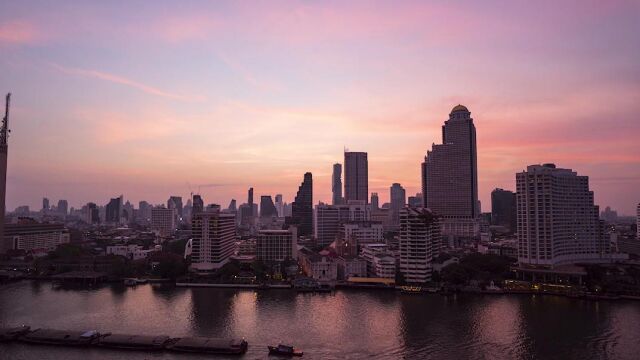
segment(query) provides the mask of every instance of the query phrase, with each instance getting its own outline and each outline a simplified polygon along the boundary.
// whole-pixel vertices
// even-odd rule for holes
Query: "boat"
[[[101,347],[122,349],[139,350],[163,350],[171,337],[164,335],[157,336],[149,335],[113,334],[109,333],[100,338],[96,345]]]
[[[82,331],[58,330],[52,329],[37,329],[19,338],[20,341],[38,344],[63,345],[74,346],[89,346],[100,337],[100,333],[96,330]]]
[[[268,346],[269,352],[269,354],[277,355],[290,356],[301,356],[303,355],[303,351],[292,346],[280,344],[277,346]]]
[[[418,286],[401,286],[400,289],[402,293],[414,294],[418,294],[422,292],[422,287]]]
[[[228,339],[218,338],[196,337],[184,337],[180,338],[175,338],[170,341],[166,348],[172,351],[179,352],[218,354],[234,354],[239,355],[245,353],[248,347],[248,342],[244,339]]]
[[[18,327],[14,327],[0,328],[0,342],[6,342],[14,340],[26,334],[30,331],[30,326],[23,325]]]

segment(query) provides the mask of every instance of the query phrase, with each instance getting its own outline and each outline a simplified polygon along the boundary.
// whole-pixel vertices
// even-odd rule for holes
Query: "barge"
[[[245,353],[248,347],[248,343],[243,339],[226,339],[218,338],[196,337],[173,338],[171,343],[166,346],[166,349],[177,352],[199,353],[218,354],[224,354],[239,355]]]
[[[171,339],[169,336],[163,335],[158,336],[148,335],[117,334],[116,334],[109,333],[99,338],[95,345],[102,347],[111,348],[130,350],[138,350],[159,351],[163,350],[167,344]]]
[[[30,330],[29,326],[24,325],[17,327],[12,327],[0,328],[0,342],[6,342],[15,340],[20,337],[27,334]]]
[[[100,333],[94,330],[86,331],[54,330],[55,329],[37,329],[31,332],[30,332],[19,338],[20,341],[38,344],[58,345],[77,346],[89,346],[100,338]]]

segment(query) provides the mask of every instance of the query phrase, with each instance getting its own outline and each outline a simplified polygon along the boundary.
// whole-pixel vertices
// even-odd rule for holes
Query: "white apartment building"
[[[558,265],[580,262],[597,262],[607,257],[610,251],[609,241],[604,239],[602,228],[599,218],[599,209],[594,204],[594,194],[589,189],[588,176],[579,176],[573,170],[557,168],[554,164],[530,165],[526,171],[516,174],[517,202],[518,259],[521,264],[537,265],[551,267]]]
[[[226,264],[234,252],[236,237],[235,215],[221,212],[219,206],[209,206],[204,211],[193,214],[192,219],[192,227],[191,270],[203,273],[213,272]]]
[[[400,260],[399,269],[407,283],[423,283],[431,280],[433,258],[438,255],[441,248],[441,230],[439,218],[432,213],[429,209],[423,208],[416,208],[404,207],[400,213]]]
[[[70,242],[70,235],[68,230],[61,224],[29,222],[21,222],[14,224],[5,224],[4,242],[7,244],[7,249],[24,250],[24,251],[39,250],[50,251],[55,250],[58,245]]]

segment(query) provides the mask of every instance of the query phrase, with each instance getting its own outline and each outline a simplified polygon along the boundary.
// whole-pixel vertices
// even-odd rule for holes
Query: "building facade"
[[[558,265],[589,261],[599,261],[606,257],[609,252],[609,241],[605,241],[599,218],[599,209],[594,204],[594,194],[589,189],[589,181],[587,176],[580,176],[570,169],[556,168],[555,164],[529,165],[526,170],[516,174],[517,198],[518,258],[520,264],[537,265],[551,267]]]
[[[514,192],[497,188],[491,192],[491,225],[498,225],[506,227],[513,232],[515,232],[517,228],[517,219],[516,196]]]
[[[314,215],[315,219],[314,224],[314,235],[318,245],[326,246],[332,243],[340,234],[342,225],[347,222],[353,222],[370,221],[370,207],[363,202],[353,201],[349,204],[343,205],[334,205],[320,204],[316,205]]]
[[[313,230],[313,191],[312,174],[308,171],[304,176],[303,182],[299,187],[298,191],[292,206],[292,210],[291,223],[298,226],[298,234],[301,236],[308,236],[312,234]]]
[[[391,221],[394,226],[399,226],[399,217],[400,211],[406,204],[406,192],[404,188],[398,183],[394,183],[390,188],[391,217],[392,217]]]
[[[479,215],[477,164],[476,131],[471,114],[465,106],[457,105],[452,110],[447,121],[442,126],[442,144],[433,144],[432,148],[427,154],[422,165],[422,190],[424,207],[428,208],[441,217],[443,225],[449,223],[443,229],[443,235],[448,235],[456,237],[477,237],[479,229],[474,223]]]
[[[68,229],[65,228],[63,224],[53,223],[40,223],[30,220],[24,220],[14,224],[6,224],[4,242],[8,245],[8,249],[30,251],[37,250],[52,251],[56,249],[58,245],[70,242],[70,235]]]
[[[361,201],[368,202],[368,161],[366,152],[348,152],[344,151],[344,203],[349,203],[349,201]]]
[[[221,212],[219,207],[213,206],[209,206],[203,211],[192,215],[192,238],[191,269],[196,272],[207,273],[215,271],[225,265],[233,254],[236,240],[236,236],[235,215]]]
[[[420,284],[431,280],[433,258],[439,254],[442,242],[440,221],[438,217],[428,209],[424,208],[414,208],[406,207],[401,211],[400,218],[400,234],[399,238],[400,252],[400,256],[399,269],[407,283],[413,283]]]
[[[172,235],[176,228],[176,216],[177,208],[167,208],[162,206],[160,207],[156,207],[151,210],[151,230],[155,232],[160,236],[165,237]]]
[[[333,165],[332,182],[332,205],[338,205],[342,204],[343,200],[342,195],[342,165],[338,163]]]
[[[269,262],[281,262],[290,259],[297,259],[297,228],[294,226],[290,226],[288,230],[260,230],[256,239],[256,258],[259,260]]]

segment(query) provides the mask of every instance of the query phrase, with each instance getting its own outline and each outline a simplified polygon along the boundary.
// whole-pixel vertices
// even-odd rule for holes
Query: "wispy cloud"
[[[176,100],[193,102],[205,100],[204,96],[196,95],[185,95],[168,92],[153,86],[148,85],[117,75],[96,70],[88,69],[66,67],[55,63],[49,63],[52,67],[64,73],[68,74],[97,79],[123,85],[139,90],[148,94],[172,99]]]
[[[8,22],[0,23],[0,44],[4,43],[17,44],[25,44],[32,43],[36,41],[38,37],[38,33],[35,27],[29,23],[21,21],[10,21]]]

